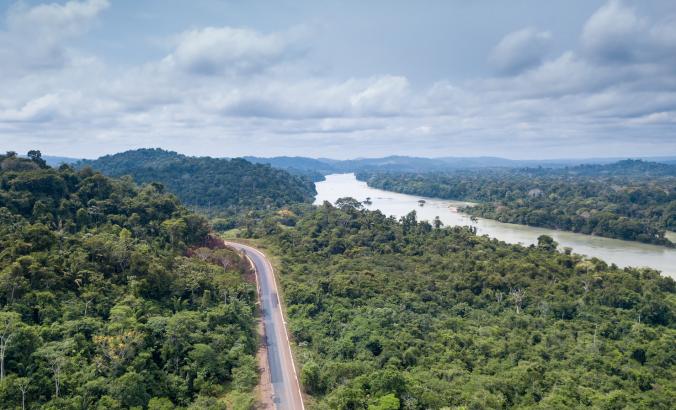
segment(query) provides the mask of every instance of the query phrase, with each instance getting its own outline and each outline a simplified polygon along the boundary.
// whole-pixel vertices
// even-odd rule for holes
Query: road
[[[254,265],[259,289],[259,295],[263,318],[267,347],[269,371],[274,394],[273,400],[277,410],[304,410],[304,406],[297,373],[290,346],[287,329],[280,302],[273,268],[263,253],[249,246],[233,242],[225,242],[226,245],[240,251],[244,251]]]

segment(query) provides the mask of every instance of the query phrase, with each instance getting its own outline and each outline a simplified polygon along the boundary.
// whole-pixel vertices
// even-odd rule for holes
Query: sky
[[[168,0],[0,0],[0,149],[22,152],[37,148],[45,154],[89,158],[141,147],[161,147],[187,154],[225,157],[294,155],[343,159],[392,155],[441,156],[497,156],[518,159],[657,156],[676,155],[676,3],[672,0],[556,0],[471,1],[467,0],[412,1]]]

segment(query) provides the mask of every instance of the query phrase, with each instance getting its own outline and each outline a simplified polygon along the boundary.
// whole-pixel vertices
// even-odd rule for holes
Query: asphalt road
[[[232,242],[226,242],[226,245],[246,253],[255,266],[267,345],[269,370],[274,394],[273,400],[277,410],[304,410],[304,406],[301,393],[300,386],[289,342],[287,329],[279,299],[273,268],[265,255],[252,247]]]

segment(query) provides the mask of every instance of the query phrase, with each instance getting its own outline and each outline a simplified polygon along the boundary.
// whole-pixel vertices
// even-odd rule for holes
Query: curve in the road
[[[259,295],[264,325],[265,335],[267,346],[268,362],[273,390],[275,407],[279,410],[305,410],[299,381],[294,362],[282,309],[273,268],[263,253],[252,247],[234,242],[224,242],[227,246],[244,252],[255,268],[259,289]]]

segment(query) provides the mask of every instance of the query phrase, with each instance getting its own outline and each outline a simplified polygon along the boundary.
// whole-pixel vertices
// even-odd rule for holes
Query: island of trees
[[[31,151],[27,160],[12,152],[0,156],[0,409],[215,409],[252,407],[252,388],[257,384],[255,316],[255,286],[244,279],[248,265],[235,253],[221,248],[211,236],[205,219],[187,210],[158,183],[138,187],[128,179],[113,180],[87,168],[77,171],[65,165],[58,169],[47,168],[38,151]]]
[[[439,173],[357,173],[358,178],[377,188],[409,194],[458,200],[477,201],[478,205],[462,209],[471,215],[505,222],[530,225],[668,246],[674,246],[665,236],[667,230],[676,230],[676,165],[659,164],[635,160],[628,160],[608,165],[585,165],[560,169],[535,168],[521,169],[488,169]]]

